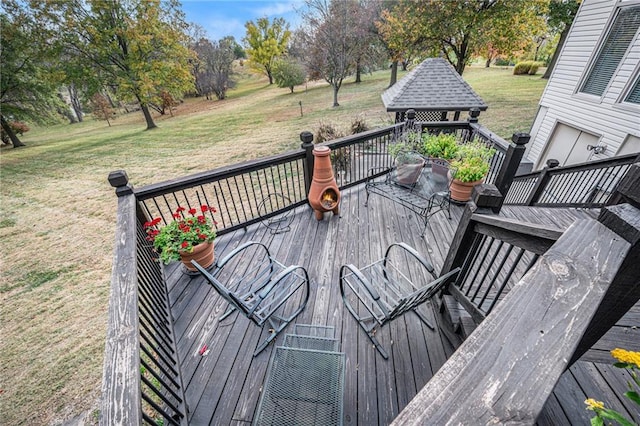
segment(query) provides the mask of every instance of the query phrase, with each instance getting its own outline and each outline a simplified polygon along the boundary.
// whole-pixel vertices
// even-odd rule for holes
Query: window
[[[640,5],[620,9],[613,23],[583,84],[580,90],[582,92],[598,96],[602,96],[612,77],[635,35],[640,25]]]
[[[639,74],[634,85],[627,95],[624,101],[627,102],[631,103],[640,104],[640,74]]]

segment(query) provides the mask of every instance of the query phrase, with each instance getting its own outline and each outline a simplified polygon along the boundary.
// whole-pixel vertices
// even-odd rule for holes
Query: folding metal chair
[[[195,261],[191,262],[221,296],[230,304],[229,309],[220,317],[221,321],[236,310],[262,328],[267,323],[271,334],[255,349],[254,356],[258,355],[294,318],[304,310],[309,298],[309,278],[306,270],[299,265],[285,266],[273,258],[264,244],[256,242],[248,242],[237,248],[218,262],[214,271],[210,273]]]
[[[408,311],[414,311],[429,328],[435,328],[416,308],[437,293],[442,287],[450,282],[459,273],[459,267],[440,277],[436,276],[433,266],[414,249],[404,243],[394,243],[387,248],[384,258],[362,268],[358,268],[351,264],[343,265],[340,270],[340,289],[345,306],[384,358],[388,360],[388,354],[375,336],[379,329],[389,322],[401,316]],[[424,272],[429,273],[434,280],[422,285],[428,278]]]

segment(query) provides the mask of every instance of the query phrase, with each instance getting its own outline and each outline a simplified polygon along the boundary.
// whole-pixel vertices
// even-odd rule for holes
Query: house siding
[[[603,38],[602,33],[609,28],[611,18],[619,5],[640,5],[640,0],[584,0],[579,9],[555,68],[541,98],[539,112],[531,128],[532,140],[527,155],[537,169],[545,165],[539,164],[548,142],[557,123],[563,123],[587,132],[601,136],[599,143],[607,145],[606,151],[601,154],[592,154],[590,159],[595,160],[614,156],[628,135],[640,137],[640,105],[620,104],[621,97],[640,68],[640,37],[637,33],[605,92],[602,97],[583,94],[578,91]]]

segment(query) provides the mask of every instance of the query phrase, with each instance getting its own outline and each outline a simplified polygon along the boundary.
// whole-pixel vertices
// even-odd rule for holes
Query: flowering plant
[[[633,382],[628,382],[628,390],[624,395],[636,404],[640,405],[640,396],[638,392],[640,388],[640,378],[637,373],[640,369],[640,352],[633,352],[617,348],[611,351],[612,356],[619,361],[613,364],[617,368],[627,369],[631,376]],[[591,419],[591,425],[598,426],[603,426],[606,420],[613,420],[624,426],[632,426],[636,424],[631,421],[626,419],[623,415],[616,411],[606,407],[602,401],[598,401],[592,398],[588,398],[585,402],[588,410],[594,411],[596,417]]]
[[[188,210],[183,207],[178,207],[173,215],[173,221],[164,227],[158,228],[158,224],[161,222],[161,218],[156,218],[151,221],[144,224],[147,235],[147,240],[153,242],[154,248],[160,252],[160,258],[164,263],[168,263],[173,260],[180,260],[180,252],[192,252],[194,247],[201,243],[208,243],[213,242],[216,236],[215,226],[216,222],[204,215],[208,212],[216,212],[216,208],[202,205],[199,212],[195,207]],[[185,216],[186,211],[190,216]]]

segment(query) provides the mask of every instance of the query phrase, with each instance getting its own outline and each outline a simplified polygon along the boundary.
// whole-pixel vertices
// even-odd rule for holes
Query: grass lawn
[[[86,412],[95,420],[100,392],[115,223],[116,197],[106,178],[110,171],[125,168],[133,185],[140,186],[299,147],[299,132],[307,130],[315,132],[320,122],[333,122],[346,131],[354,116],[363,115],[371,127],[393,123],[393,115],[385,112],[379,95],[388,85],[389,71],[365,75],[362,84],[345,83],[339,93],[340,108],[332,108],[332,90],[327,84],[314,82],[290,95],[289,90],[268,86],[266,79],[244,74],[239,84],[224,101],[188,99],[176,109],[175,116],[157,116],[158,129],[146,132],[141,112],[118,117],[109,128],[105,122],[88,119],[84,123],[33,129],[22,138],[27,148],[1,150],[0,235],[2,254],[0,273],[0,337],[0,416],[2,424],[54,424]],[[510,69],[467,68],[464,77],[489,105],[489,110],[480,116],[480,122],[506,139],[515,131],[529,131],[545,81],[538,76],[513,76]]]

